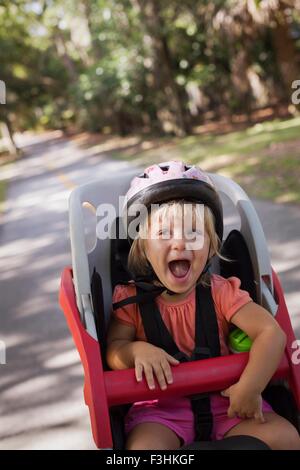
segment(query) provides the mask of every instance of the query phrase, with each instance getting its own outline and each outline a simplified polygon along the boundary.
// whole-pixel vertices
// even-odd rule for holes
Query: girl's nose
[[[176,237],[172,238],[172,248],[176,250],[185,250],[186,244],[186,243],[185,239],[181,237],[182,238],[174,238]]]

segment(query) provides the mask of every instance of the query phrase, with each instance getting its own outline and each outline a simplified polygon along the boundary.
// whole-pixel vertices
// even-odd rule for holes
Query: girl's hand
[[[172,383],[173,381],[172,373],[170,365],[178,365],[180,362],[171,356],[162,349],[145,342],[139,341],[134,343],[134,350],[133,354],[136,378],[139,383],[142,379],[142,374],[144,372],[147,383],[150,389],[155,389],[154,374],[162,390],[166,389],[167,385]]]
[[[250,390],[247,390],[238,383],[228,388],[221,393],[221,395],[230,399],[230,405],[227,411],[228,417],[232,418],[238,415],[241,419],[252,418],[261,423],[265,423],[265,419],[262,412],[262,397],[260,393],[254,392]]]

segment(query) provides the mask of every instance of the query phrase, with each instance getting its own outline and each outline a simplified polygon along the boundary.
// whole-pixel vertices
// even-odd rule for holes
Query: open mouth
[[[190,269],[191,264],[189,260],[183,259],[181,260],[175,260],[168,262],[168,266],[172,274],[177,278],[181,278],[185,277],[188,273]]]

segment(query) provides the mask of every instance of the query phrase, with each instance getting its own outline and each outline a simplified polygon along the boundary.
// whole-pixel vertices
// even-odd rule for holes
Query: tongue
[[[181,260],[177,261],[172,261],[169,263],[169,267],[173,275],[177,277],[184,277],[187,273],[189,269],[190,265],[189,261],[185,260]]]

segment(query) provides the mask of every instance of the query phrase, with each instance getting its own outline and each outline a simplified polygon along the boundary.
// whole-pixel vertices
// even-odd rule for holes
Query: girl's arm
[[[165,352],[164,350],[144,341],[135,341],[136,334],[136,330],[134,326],[124,324],[113,318],[111,321],[107,337],[107,362],[111,369],[124,369],[134,367],[137,381],[141,381],[144,372],[150,390],[155,388],[154,375],[155,375],[162,390],[169,384],[173,382],[170,364],[175,365],[180,364],[177,360]]]
[[[286,336],[277,322],[269,312],[254,302],[250,302],[243,307],[232,317],[231,321],[248,335],[252,339],[253,343],[250,351],[248,363],[241,376],[239,382],[250,387],[260,393],[263,391],[275,372],[282,357],[286,343]]]
[[[111,369],[123,369],[130,368],[134,366],[132,350],[132,345],[134,341],[136,334],[136,328],[132,325],[126,325],[122,323],[114,318],[111,318],[108,331],[107,338],[107,351],[106,356],[107,362]]]
[[[222,393],[224,396],[230,396],[230,407],[228,411],[229,415],[233,416],[237,414],[241,417],[254,417],[259,420],[263,421],[261,409],[261,394],[272,377],[276,370],[283,354],[286,343],[286,336],[276,321],[269,312],[254,302],[250,302],[233,315],[231,322],[241,329],[252,339],[253,343],[249,355],[249,361],[240,378],[239,382]]]

